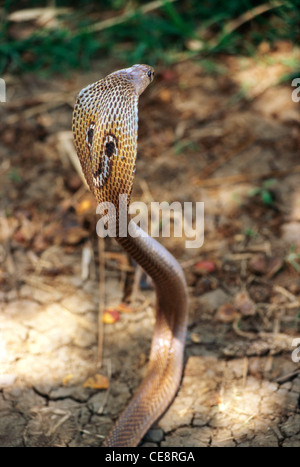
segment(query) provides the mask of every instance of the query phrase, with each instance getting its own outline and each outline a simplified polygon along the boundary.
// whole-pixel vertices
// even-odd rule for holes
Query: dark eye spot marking
[[[95,123],[93,122],[91,122],[87,130],[86,138],[86,142],[90,150],[92,149],[93,138],[94,134]]]
[[[92,160],[93,172],[93,179],[94,185],[100,188],[104,185],[111,174],[112,167],[113,163],[113,159],[118,157],[118,139],[114,135],[110,134],[106,134],[101,145],[102,150],[100,154],[94,156]]]
[[[115,150],[115,145],[113,141],[110,141],[106,143],[106,151],[105,151],[107,156],[110,158],[114,154]]]
[[[87,136],[88,140],[88,144],[92,145],[93,137],[94,133],[94,129],[92,128],[91,127],[88,131],[88,135]]]

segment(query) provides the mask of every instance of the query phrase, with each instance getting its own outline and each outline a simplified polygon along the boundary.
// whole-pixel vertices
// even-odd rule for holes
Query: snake
[[[147,371],[145,376],[136,392],[111,429],[102,446],[109,447],[136,447],[150,428],[161,416],[172,402],[178,390],[182,376],[184,359],[184,345],[186,336],[188,309],[188,298],[186,281],[181,266],[169,251],[135,224],[130,235],[124,235],[119,226],[121,208],[125,209],[126,226],[129,225],[128,209],[135,175],[137,150],[138,124],[138,107],[139,97],[154,79],[154,70],[150,65],[138,64],[116,71],[81,90],[77,97],[73,113],[72,126],[75,148],[87,183],[98,203],[109,203],[114,209],[106,210],[108,222],[114,222],[116,226],[115,237],[120,245],[144,270],[152,279],[156,295],[155,322]]]

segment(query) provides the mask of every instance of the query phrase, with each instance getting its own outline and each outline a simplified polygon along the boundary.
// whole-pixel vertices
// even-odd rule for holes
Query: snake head
[[[121,75],[125,79],[132,83],[136,92],[139,97],[149,84],[153,81],[154,77],[154,70],[151,66],[142,64],[136,64],[129,68],[118,71],[113,73],[108,76],[116,76],[120,77]]]
[[[117,209],[119,205],[119,195],[127,195],[127,207],[130,200],[135,170],[137,147],[138,115],[138,100],[140,95],[151,82],[154,76],[154,69],[147,65],[135,65],[129,68],[117,71],[81,90],[78,96],[74,110],[72,127],[76,150],[87,182],[91,190],[96,197],[98,202],[112,202]]]

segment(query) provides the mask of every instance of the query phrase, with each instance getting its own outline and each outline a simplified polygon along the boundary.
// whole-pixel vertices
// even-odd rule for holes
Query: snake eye
[[[154,77],[154,72],[152,73],[150,69],[147,74],[150,79],[152,79],[153,75]]]

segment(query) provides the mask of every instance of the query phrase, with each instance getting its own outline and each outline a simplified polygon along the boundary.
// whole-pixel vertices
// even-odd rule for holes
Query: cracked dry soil
[[[300,210],[300,175],[295,168],[299,162],[299,114],[290,98],[290,90],[283,85],[261,89],[250,100],[237,99],[239,63],[222,58],[228,70],[226,78],[209,76],[196,64],[174,66],[167,75],[162,72],[141,102],[138,163],[134,194],[135,199],[174,201],[174,193],[180,201],[205,201],[205,243],[199,250],[186,250],[182,239],[162,239],[180,261],[186,273],[190,296],[190,312],[183,380],[175,401],[142,441],[141,446],[269,446],[300,447],[300,366],[291,359],[291,341],[299,336],[300,278],[288,255],[292,246],[299,254]],[[99,78],[99,70],[94,74],[49,82],[15,79],[12,104],[0,108],[1,122],[0,207],[1,213],[0,294],[0,446],[99,446],[119,413],[134,393],[145,372],[153,326],[154,293],[152,288],[138,291],[131,304],[133,313],[121,313],[119,321],[104,326],[104,354],[102,370],[110,379],[109,389],[97,390],[84,387],[85,380],[96,371],[99,290],[95,204],[66,155],[71,121],[71,103],[80,87]],[[115,305],[122,300],[129,260],[110,239],[106,245],[106,306]],[[274,172],[278,175],[271,189],[274,201],[271,208],[249,192],[263,183],[257,174]],[[68,96],[64,105],[35,108],[44,92]],[[82,253],[85,246],[94,254],[88,279],[82,280]],[[236,297],[246,292],[246,306],[238,308]],[[202,184],[197,181],[205,173],[216,181]],[[211,272],[198,267],[203,259],[213,266]],[[233,180],[232,175],[244,174],[242,179]],[[31,115],[28,119],[24,113],[28,108]]]

